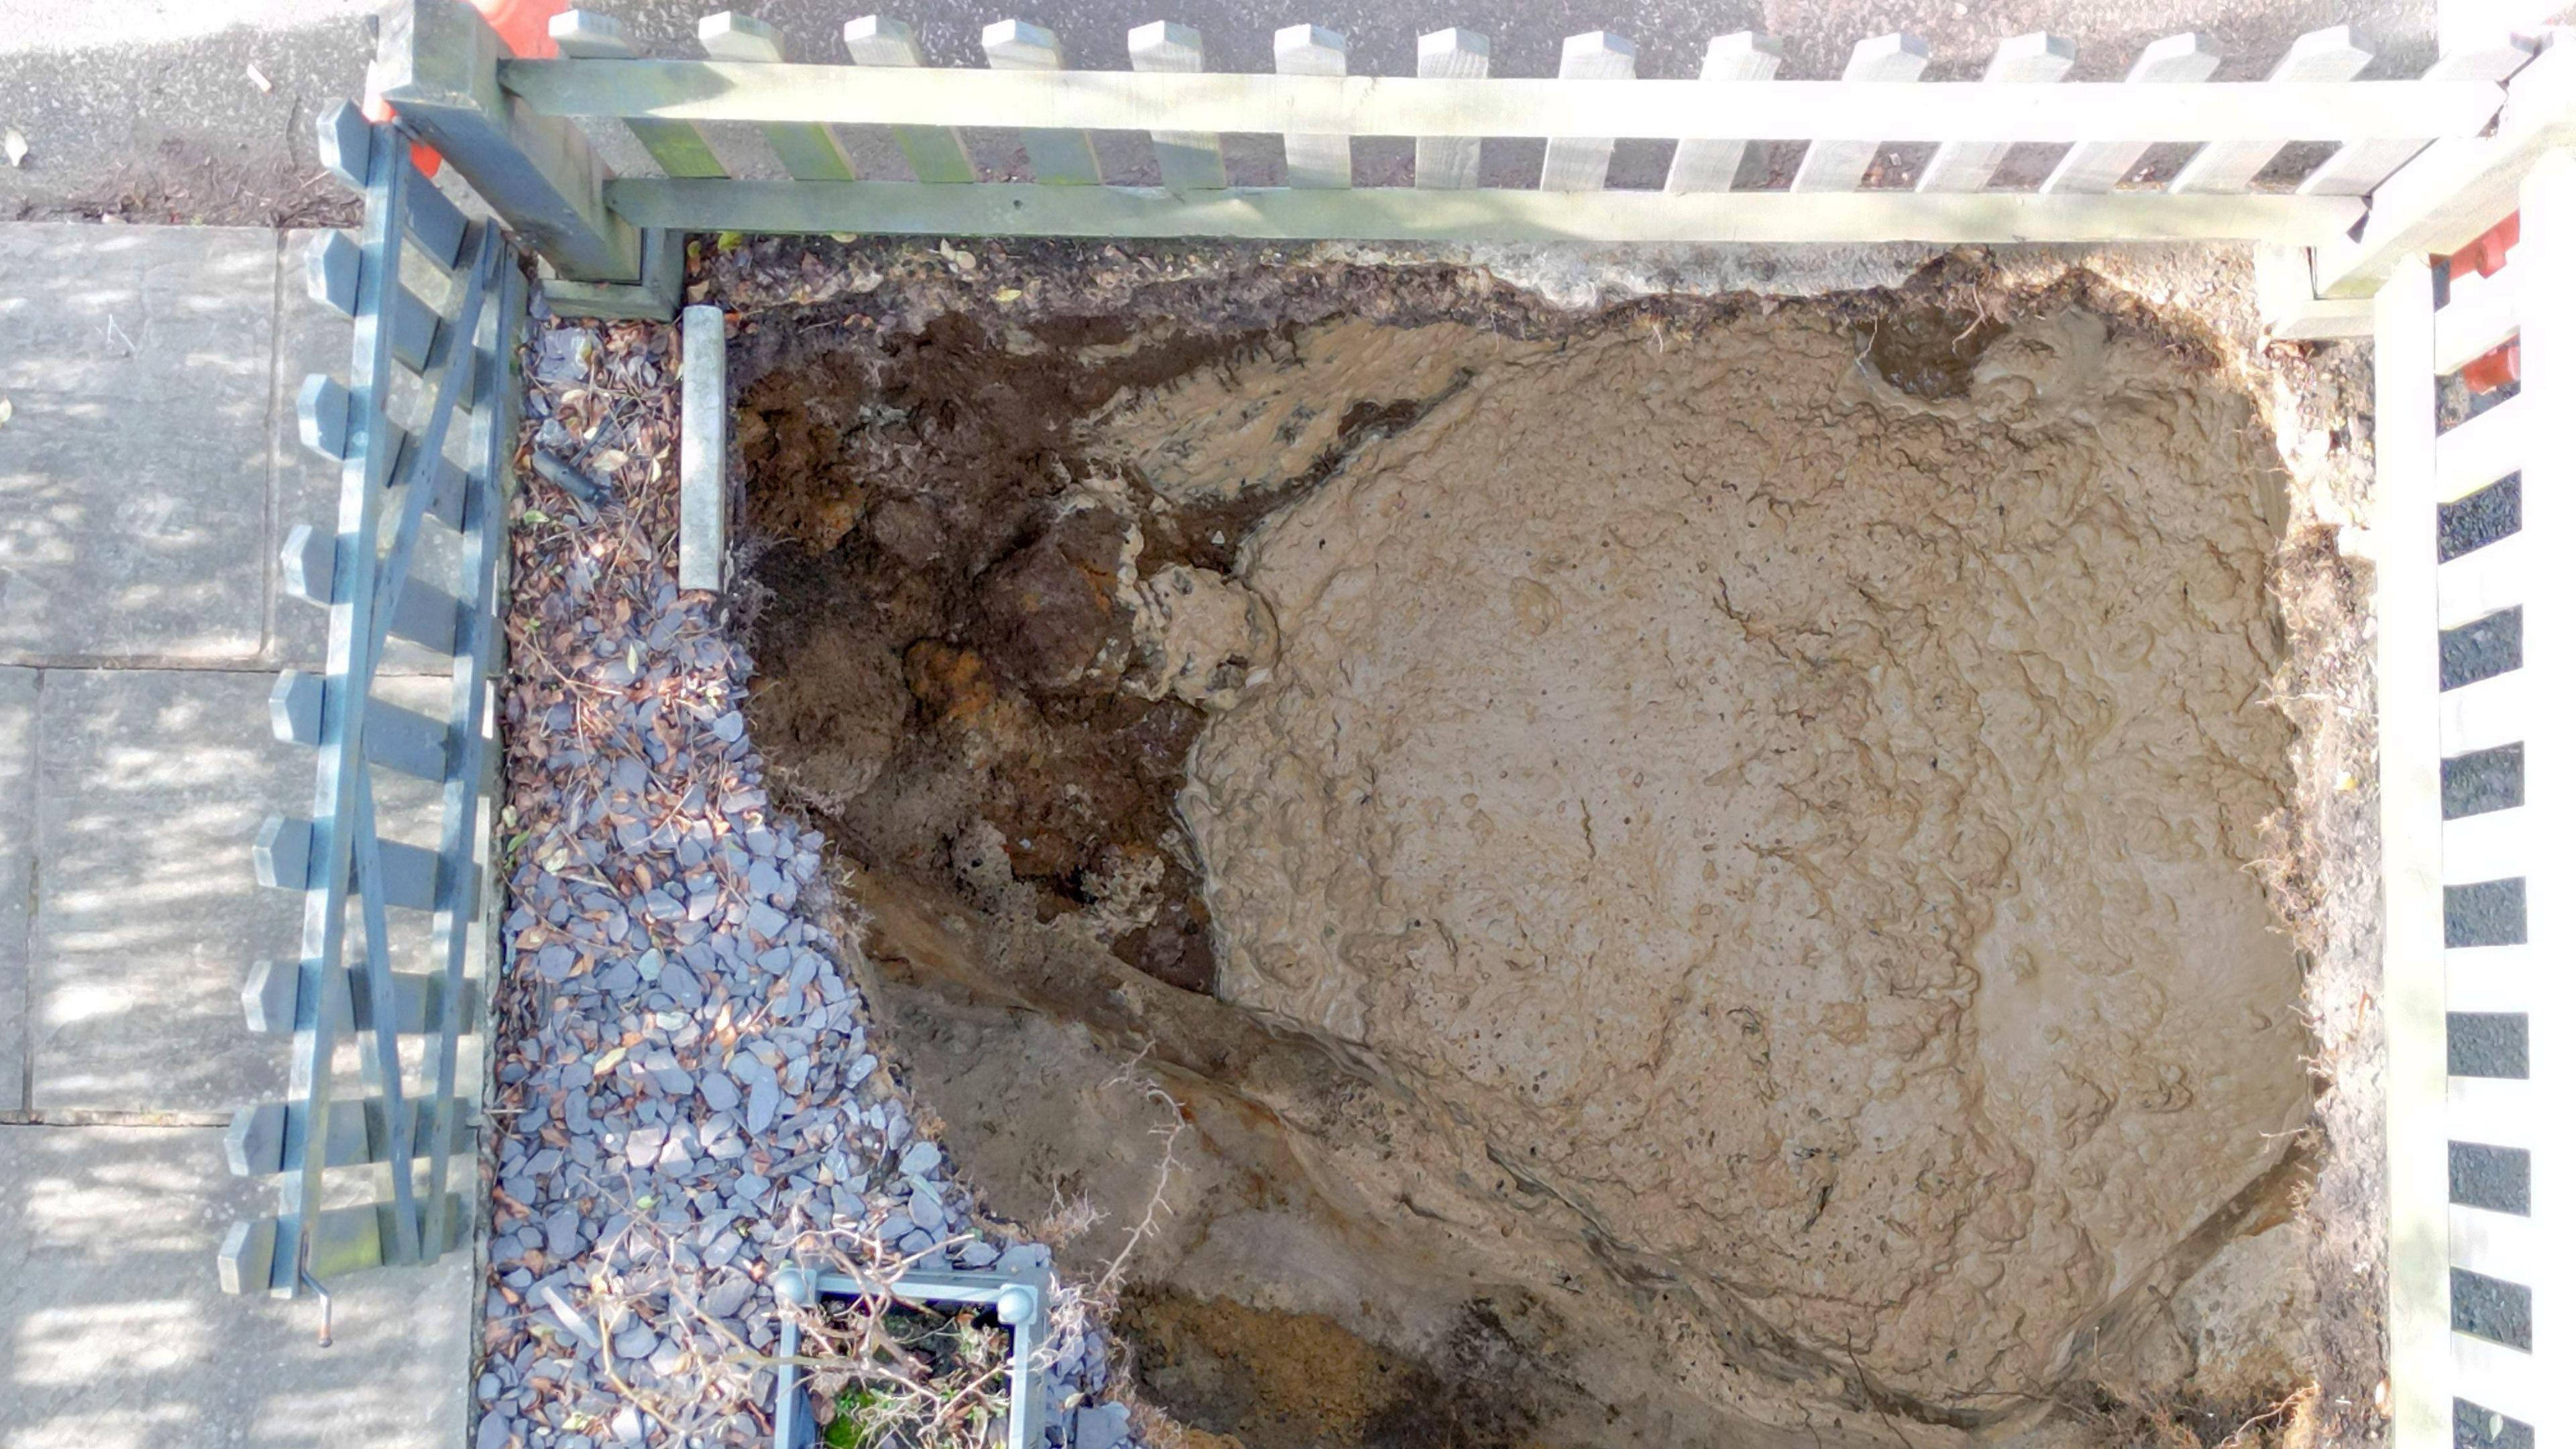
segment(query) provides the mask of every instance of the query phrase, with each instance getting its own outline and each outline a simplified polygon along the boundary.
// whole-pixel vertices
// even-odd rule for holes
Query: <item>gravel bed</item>
[[[768,1281],[782,1265],[903,1259],[962,1268],[1046,1264],[1049,1249],[985,1222],[870,1041],[868,1007],[845,977],[819,837],[773,809],[740,707],[751,664],[708,596],[675,587],[677,443],[676,328],[553,322],[538,311],[526,355],[528,446],[574,489],[535,478],[532,455],[521,455],[503,708],[508,758],[499,868],[508,881],[494,1040],[489,1261],[477,1376],[475,1449],[769,1443],[777,1309]],[[1074,1311],[1060,1310],[1048,1352],[1049,1442],[1093,1449],[1128,1443],[1124,1410],[1091,1403],[1107,1385],[1104,1339]]]

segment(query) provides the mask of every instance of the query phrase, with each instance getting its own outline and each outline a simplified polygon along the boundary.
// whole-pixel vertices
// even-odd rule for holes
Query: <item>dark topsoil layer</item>
[[[1140,861],[1162,861],[1149,923],[1110,942],[1119,959],[1176,988],[1207,993],[1214,977],[1198,871],[1172,803],[1205,715],[1189,703],[1141,698],[1122,687],[1133,650],[1116,590],[1123,530],[1109,511],[1062,506],[1102,465],[1081,450],[1077,425],[1116,397],[1259,348],[1294,347],[1300,327],[1327,318],[1464,322],[1529,339],[1649,322],[1678,335],[1784,305],[1820,308],[1871,339],[1870,361],[1893,385],[1930,397],[1964,392],[1977,356],[2011,318],[2079,305],[2152,333],[2187,360],[2213,361],[2211,343],[2080,272],[2044,292],[1998,293],[1973,252],[1936,261],[1902,290],[1805,300],[1657,297],[1590,314],[1559,311],[1464,267],[1278,266],[1247,247],[1234,267],[1076,244],[1035,243],[963,254],[865,244],[816,253],[770,244],[720,264],[727,292],[785,300],[738,323],[734,363],[752,565],[743,601],[756,653],[752,729],[773,769],[860,872],[942,909],[968,909],[1003,865],[1048,916],[1081,909]],[[1228,1307],[1145,1295],[1122,1317],[1145,1389],[1190,1420],[1253,1443],[1503,1443],[1519,1438],[1491,1400],[1427,1394],[1419,1366],[1388,1359],[1370,1373],[1408,1384],[1332,1434],[1277,1419],[1292,1397],[1259,1393]],[[1229,571],[1238,540],[1265,515],[1331,475],[1356,445],[1407,427],[1427,400],[1398,398],[1353,406],[1339,421],[1340,444],[1290,486],[1226,509],[1147,513],[1141,572],[1178,562]],[[2320,1404],[2308,1423],[2333,1437],[2374,1437],[2369,1391],[2379,1372],[2375,1294],[2369,1284],[2321,1283]],[[2267,1406],[2155,1404],[2073,1390],[2066,1407],[2104,1439],[2215,1443]],[[2305,588],[2349,609],[2351,581],[2313,538],[2284,552],[2321,576]],[[2294,917],[2327,893],[2294,876],[2274,883]],[[1449,1404],[1436,1425],[1407,1423],[1405,1405]],[[979,819],[998,827],[1006,862],[987,861]],[[1300,1335],[1272,1323],[1266,1353]],[[1188,1065],[1223,1077],[1224,1061]]]
[[[1013,878],[1037,888],[1042,913],[1079,909],[1147,859],[1162,863],[1151,922],[1111,942],[1120,959],[1172,985],[1207,992],[1215,977],[1196,865],[1180,842],[1171,803],[1205,714],[1194,704],[1142,698],[1124,687],[1134,651],[1116,592],[1125,523],[1106,509],[1064,510],[1060,499],[1103,467],[1080,450],[1076,427],[1124,391],[1148,389],[1258,347],[1293,348],[1301,323],[1336,314],[1378,315],[1402,324],[1457,318],[1520,336],[1572,335],[1651,314],[1677,329],[1722,323],[1747,302],[1650,303],[1582,317],[1549,310],[1511,294],[1464,297],[1461,274],[1386,273],[1379,289],[1276,298],[1258,326],[1216,287],[1165,316],[1204,318],[1191,325],[1096,315],[1029,318],[1005,333],[992,315],[940,314],[908,328],[859,314],[787,348],[737,398],[750,534],[767,545],[751,574],[761,592],[754,718],[765,744],[865,867],[973,876],[983,861],[935,859],[976,816],[999,827]],[[1174,563],[1230,572],[1240,540],[1265,516],[1331,476],[1362,443],[1401,432],[1438,398],[1391,398],[1353,404],[1338,421],[1337,440],[1300,479],[1231,506],[1146,512],[1140,575]],[[1861,297],[1822,303],[1871,328],[1873,361],[1896,386],[1934,397],[1959,393],[2000,322],[1956,304]]]

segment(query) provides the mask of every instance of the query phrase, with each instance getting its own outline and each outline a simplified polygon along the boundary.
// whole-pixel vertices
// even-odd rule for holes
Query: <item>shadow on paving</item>
[[[0,1441],[15,1449],[194,1449],[233,1446],[365,1445],[372,1449],[448,1446],[459,1433],[468,1378],[465,1283],[472,1269],[462,1254],[428,1270],[369,1273],[334,1284],[333,1347],[317,1348],[318,1304],[224,1297],[217,1289],[213,1256],[231,1219],[267,1210],[269,1188],[228,1176],[219,1128],[64,1127],[0,1125]]]

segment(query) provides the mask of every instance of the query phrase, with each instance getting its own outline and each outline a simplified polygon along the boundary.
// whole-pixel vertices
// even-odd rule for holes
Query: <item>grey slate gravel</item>
[[[799,1245],[830,1234],[895,1235],[928,1263],[1043,1265],[1043,1247],[977,1239],[972,1203],[867,1050],[867,1010],[835,962],[842,947],[817,925],[830,904],[817,884],[823,838],[779,816],[739,709],[751,662],[701,597],[680,595],[664,558],[640,557],[621,528],[544,528],[515,539],[514,670],[505,690],[513,838],[495,1030],[495,1201],[475,1449],[765,1446],[775,1397],[771,1371],[741,1354],[776,1342],[769,1280]],[[637,459],[605,476],[613,510],[639,522],[673,512],[671,474],[648,486],[631,408],[578,437],[555,418],[561,388],[628,390],[645,416],[668,415],[670,355],[591,329],[538,325],[543,384],[530,407],[571,454],[616,446]],[[1076,1351],[1052,1369],[1046,1398],[1058,1407],[1104,1388],[1098,1354]],[[531,482],[532,504],[572,517],[545,485]],[[611,1368],[653,1413],[643,1414],[609,1383]]]

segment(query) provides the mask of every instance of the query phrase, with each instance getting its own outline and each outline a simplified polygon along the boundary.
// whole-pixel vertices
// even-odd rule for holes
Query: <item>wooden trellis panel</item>
[[[291,1038],[288,1096],[240,1108],[227,1141],[234,1171],[278,1181],[278,1212],[232,1226],[218,1260],[226,1289],[290,1296],[354,1268],[434,1260],[467,1238],[473,1183],[450,1184],[453,1161],[470,1143],[473,1084],[459,1082],[464,1038],[481,1025],[476,966],[487,868],[491,703],[506,464],[517,404],[513,357],[525,282],[495,223],[466,221],[411,164],[408,138],[339,106],[322,119],[323,159],[366,197],[360,236],[322,235],[307,259],[314,297],[353,319],[347,381],[316,374],[297,391],[302,440],[343,468],[338,517],[327,529],[298,524],[283,547],[288,589],[330,614],[326,667],[319,676],[285,670],[269,702],[277,737],[315,750],[316,784],[309,808],[273,815],[260,832],[253,861],[262,884],[302,894],[306,907],[299,959],[254,965],[243,994],[249,1029]],[[395,637],[450,657],[449,703],[437,718],[393,706],[373,694],[379,663]],[[441,828],[435,842],[393,840],[380,827],[374,785],[379,769],[439,783]],[[427,916],[432,937],[424,960],[399,962],[391,927],[396,912]],[[421,573],[422,539],[433,527],[454,533],[456,569],[443,579]],[[437,306],[403,284],[406,254],[444,276],[450,300]],[[362,1086],[356,1097],[338,1096],[333,1053],[344,1041],[356,1045]],[[364,1168],[373,1200],[352,1204],[327,1189],[333,1171]],[[408,428],[395,418],[399,390],[427,399]]]
[[[2397,264],[2376,297],[2376,559],[2385,944],[2391,1411],[2399,1449],[2551,1449],[2570,1431],[2562,1387],[2576,1368],[2575,1280],[2564,1245],[2576,1222],[2576,1155],[2562,1126],[2576,1082],[2576,850],[2576,583],[2554,560],[2576,541],[2576,464],[2548,427],[2576,390],[2576,153],[2546,153],[2518,187],[2521,239],[2496,277],[2460,276],[2437,311],[2433,274],[2420,255]],[[2520,392],[2444,432],[2436,427],[2436,379],[2497,347],[2519,348]]]

